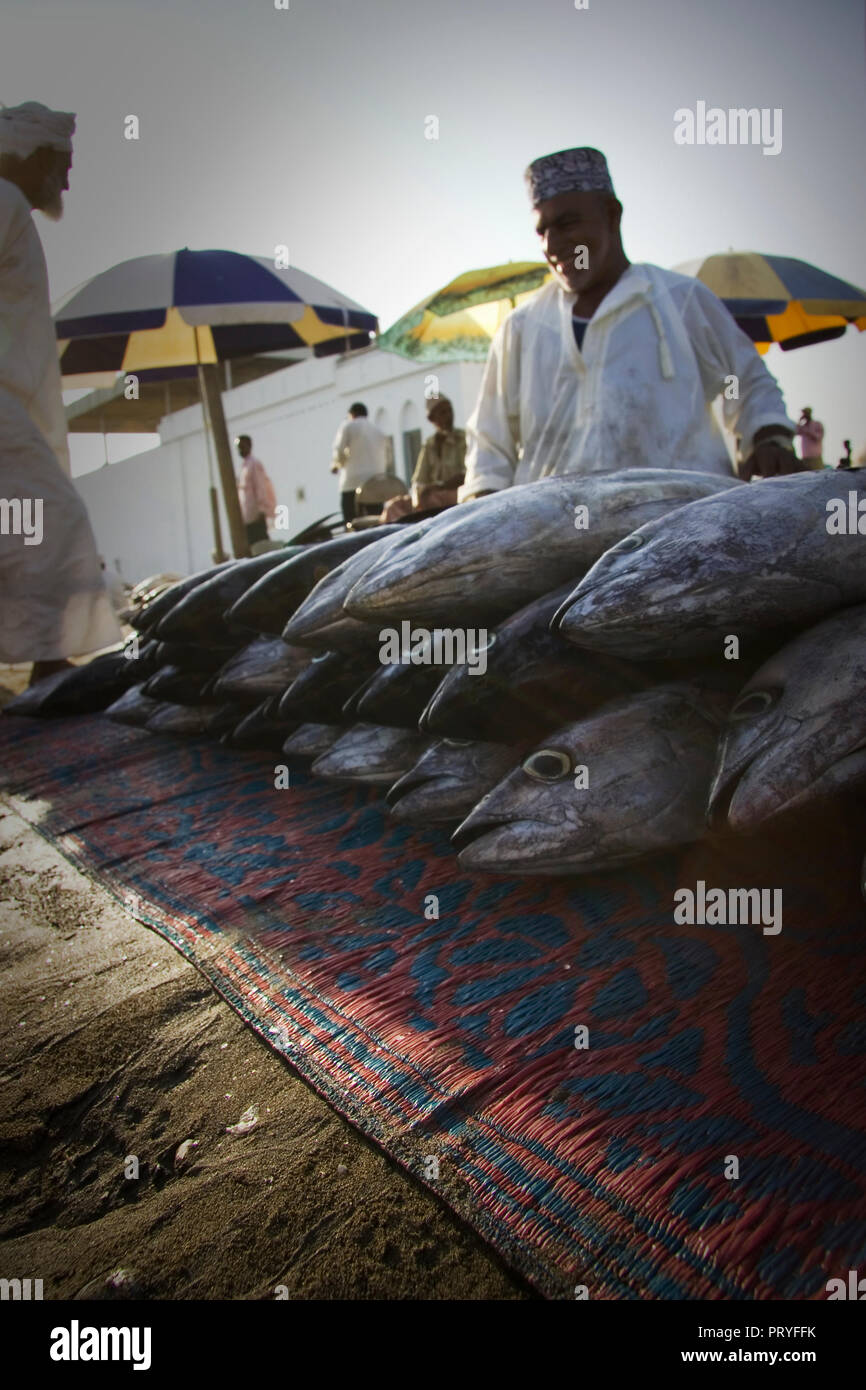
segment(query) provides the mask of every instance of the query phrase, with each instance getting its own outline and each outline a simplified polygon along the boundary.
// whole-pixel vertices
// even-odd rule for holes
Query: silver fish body
[[[338,781],[357,782],[389,786],[411,768],[428,745],[430,741],[415,731],[358,723],[349,728],[330,748],[313,763],[312,771],[315,775]]]
[[[393,534],[398,527],[382,527],[345,535],[317,544],[297,547],[295,555],[287,558],[283,565],[278,566],[249,588],[229,610],[230,621],[259,632],[279,635],[294,612],[321,580],[350,557],[378,542],[386,532]]]
[[[285,739],[282,746],[283,754],[291,760],[305,761],[317,758],[326,752],[346,731],[345,727],[337,724],[307,722],[303,724]]]
[[[670,685],[616,700],[583,720],[554,731],[476,806],[452,837],[463,868],[506,873],[573,874],[607,870],[648,854],[701,838],[706,832],[706,802],[726,700],[686,685]]]
[[[279,698],[271,696],[252,709],[246,712],[233,728],[223,735],[223,742],[234,748],[243,749],[251,748],[279,750],[288,736],[297,725],[297,721],[283,719],[279,712]]]
[[[254,640],[229,660],[222,668],[213,688],[215,696],[221,700],[235,700],[256,706],[270,695],[281,695],[310,661],[309,651],[289,647],[279,638],[263,636]]]
[[[191,706],[184,706],[171,703],[161,703],[158,708],[147,720],[146,728],[153,732],[185,737],[205,734],[211,731],[213,719],[218,712],[218,707],[209,705]]]
[[[500,743],[448,739],[436,741],[425,751],[412,768],[389,788],[386,800],[390,813],[400,822],[424,824],[455,824],[463,820],[480,800],[520,762],[521,749]]]
[[[570,579],[577,580],[610,546],[642,524],[696,499],[745,486],[735,479],[679,470],[635,469],[617,472],[558,476],[514,487],[451,509],[410,529],[396,540],[349,592],[343,605],[350,615],[369,622],[412,620],[432,626],[485,623],[504,616]]]
[[[444,677],[452,667],[443,665],[404,664],[383,664],[366,684],[354,706],[354,713],[359,721],[413,729],[417,733],[419,719]]]
[[[194,706],[207,702],[204,688],[209,679],[209,674],[180,668],[170,664],[161,667],[144,683],[143,692],[150,699],[179,705]]]
[[[232,629],[225,621],[225,613],[249,588],[266,574],[285,563],[292,553],[289,548],[281,548],[255,557],[240,559],[221,567],[173,604],[157,626],[157,634],[161,640],[179,642],[200,640],[208,635],[224,637]]]
[[[162,619],[167,616],[170,610],[195,589],[219,573],[225,572],[233,566],[234,561],[227,561],[176,581],[165,588],[136,614],[132,625],[140,632],[153,635]]]
[[[5,714],[45,718],[74,716],[103,711],[123,694],[128,687],[135,682],[135,662],[124,657],[121,651],[102,653],[86,663],[51,674],[26,689],[7,704],[4,709]]]
[[[635,659],[688,656],[720,649],[730,634],[746,642],[772,629],[812,624],[836,608],[866,600],[866,516],[862,516],[863,532],[837,534],[827,529],[834,508],[849,504],[850,493],[866,508],[866,475],[809,472],[759,482],[692,503],[675,514],[645,525],[603,555],[554,616],[554,630],[579,645]]]
[[[133,727],[144,728],[149,718],[157,712],[162,702],[144,695],[142,683],[129,688],[105,710],[106,716],[113,721]]]
[[[732,707],[721,741],[709,802],[712,824],[729,826],[733,831],[751,831],[776,817],[866,781],[866,603],[838,611],[794,639],[775,654],[749,679]]]
[[[301,645],[310,645],[331,650],[347,650],[377,644],[377,629],[347,614],[343,607],[345,598],[360,578],[382,559],[389,549],[406,534],[406,527],[383,528],[388,534],[379,536],[370,544],[348,557],[319,581],[289,619],[283,630],[284,640]]]
[[[580,650],[550,631],[550,621],[571,588],[567,585],[533,601],[486,632],[485,669],[481,673],[465,663],[457,665],[443,677],[422,714],[419,727],[437,736],[507,742],[537,736],[578,718],[619,695],[658,683],[663,677],[619,659]]]
[[[298,675],[282,696],[280,706],[282,716],[300,721],[341,722],[344,702],[380,668],[373,655],[335,652],[309,653],[310,662]]]

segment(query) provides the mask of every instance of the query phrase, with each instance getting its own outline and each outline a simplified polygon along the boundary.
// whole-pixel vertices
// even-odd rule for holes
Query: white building
[[[456,425],[463,426],[474,405],[484,364],[473,361],[421,366],[373,346],[344,355],[307,359],[224,393],[223,402],[230,438],[241,432],[251,435],[254,454],[261,459],[273,481],[279,504],[289,507],[290,530],[272,534],[285,538],[340,507],[336,476],[330,472],[334,436],[352,401],[364,401],[370,418],[389,437],[395,474],[409,481],[422,440],[433,432],[426,421],[426,400],[439,390],[453,401]],[[212,563],[213,535],[209,488],[219,478],[212,445],[205,433],[200,405],[168,415],[160,423],[161,446],[75,479],[88,510],[100,553],[118,567],[125,581],[132,583],[163,570],[189,574]],[[228,550],[229,530],[220,499],[223,542]]]

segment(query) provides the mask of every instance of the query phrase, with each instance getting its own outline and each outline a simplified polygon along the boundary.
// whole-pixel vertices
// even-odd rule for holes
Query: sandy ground
[[[4,1055],[0,1079],[0,1277],[42,1278],[44,1299],[117,1297],[216,1299],[297,1299],[526,1299],[537,1295],[437,1199],[354,1130],[253,1033],[173,947],[125,913],[103,889],[79,872],[15,813],[0,802],[0,1029]],[[252,1104],[259,1107],[260,1121],[242,1137],[226,1132]],[[4,669],[0,701],[25,683],[27,670]],[[124,1176],[128,1157],[138,1158],[138,1178]]]
[[[104,1281],[120,1268],[128,1271],[133,1292],[151,1298],[273,1298],[279,1284],[295,1299],[514,1299],[533,1295],[451,1212],[358,1134],[260,1041],[174,948],[127,915],[104,891],[75,869],[13,812],[3,811],[0,818],[0,987],[4,1052],[0,1133],[0,1277],[43,1278],[45,1298],[104,1297]],[[254,1103],[262,1118],[246,1136],[226,1133]],[[138,1158],[139,1178],[124,1177],[124,1160]],[[185,1140],[195,1141],[184,1160],[175,1156]]]

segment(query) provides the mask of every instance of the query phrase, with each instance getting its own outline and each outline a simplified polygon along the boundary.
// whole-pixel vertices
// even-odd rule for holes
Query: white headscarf
[[[75,129],[75,114],[52,110],[38,102],[27,102],[15,107],[3,107],[0,111],[0,153],[8,153],[25,160],[39,148],[46,146],[59,151],[72,152],[72,135]]]

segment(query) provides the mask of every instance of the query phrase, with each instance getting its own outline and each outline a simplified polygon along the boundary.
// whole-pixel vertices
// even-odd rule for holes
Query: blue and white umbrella
[[[80,378],[132,372],[147,380],[194,374],[197,366],[260,353],[304,349],[319,355],[367,346],[379,323],[375,315],[314,277],[296,268],[276,269],[270,260],[224,250],[192,251],[186,248],[174,253],[141,257],[120,263],[71,292],[53,308],[63,377],[67,386],[82,384]]]
[[[241,516],[216,371],[218,362],[272,352],[324,355],[366,347],[379,324],[375,315],[314,277],[295,268],[277,269],[269,259],[222,250],[192,251],[186,248],[173,253],[135,258],[112,267],[71,292],[53,309],[64,385],[112,385],[118,373],[133,374],[140,380],[162,380],[198,374],[203,404],[215,442],[225,508],[236,557],[249,553]],[[223,557],[215,490],[211,485],[216,557]]]

